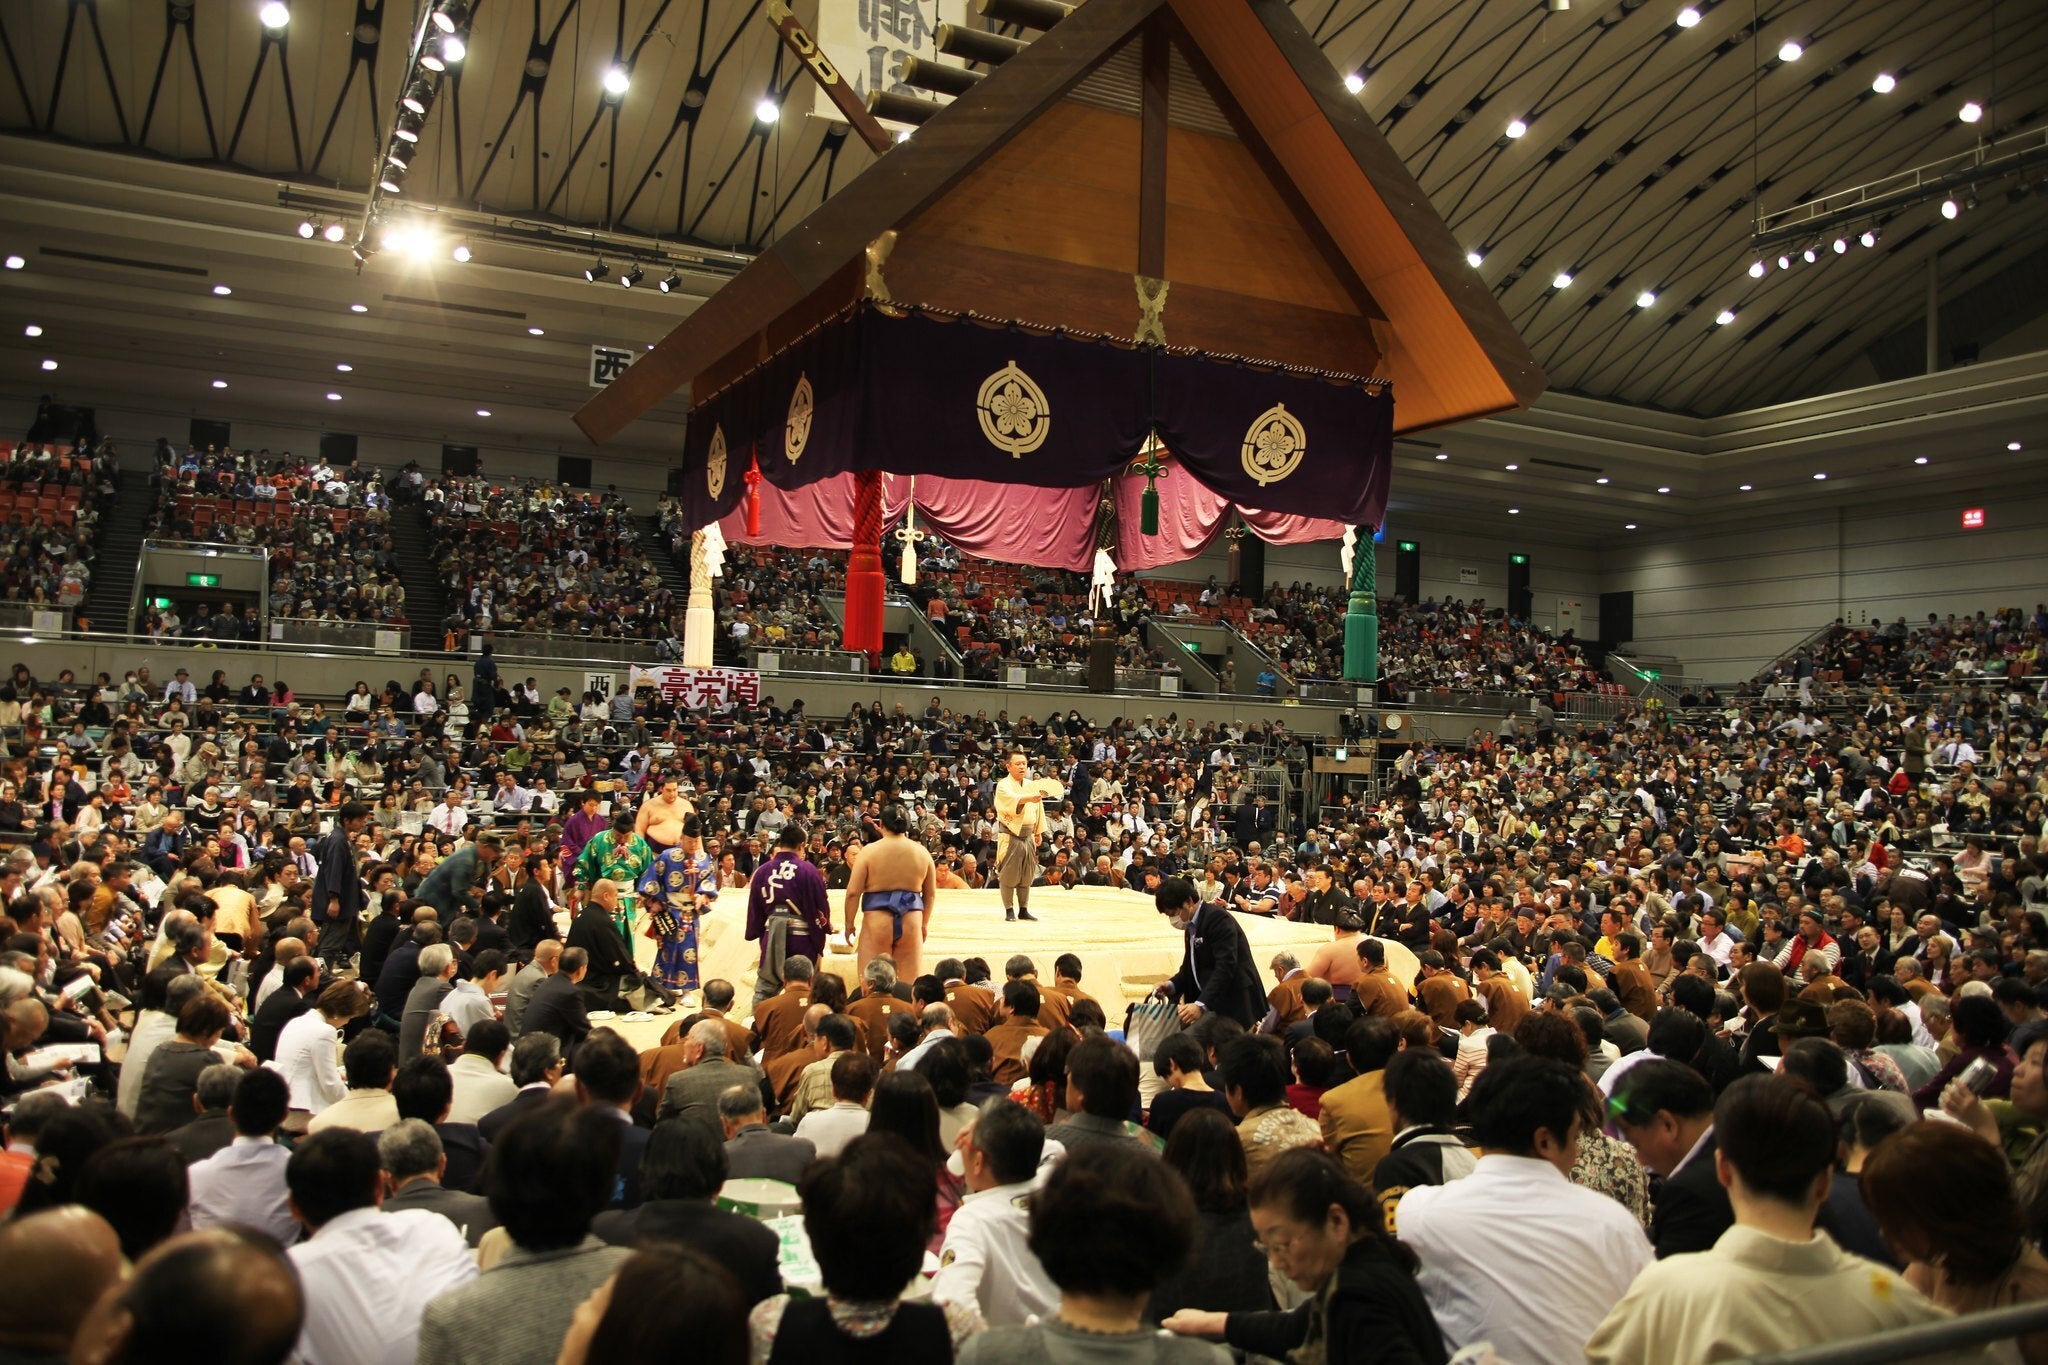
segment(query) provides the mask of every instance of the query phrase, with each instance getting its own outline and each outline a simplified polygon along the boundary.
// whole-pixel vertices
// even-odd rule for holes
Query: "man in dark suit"
[[[1341,933],[1358,931],[1365,926],[1350,895],[1336,885],[1329,867],[1317,864],[1306,872],[1308,891],[1296,916],[1297,920],[1332,927]]]
[[[671,1119],[658,1124],[650,1136],[643,1164],[642,1202],[637,1208],[609,1210],[596,1217],[591,1232],[609,1245],[638,1246],[663,1242],[693,1247],[733,1271],[749,1304],[782,1292],[776,1235],[755,1219],[714,1206],[713,1199],[728,1177],[727,1148],[712,1131],[698,1123]]]
[[[546,1032],[530,1032],[522,1035],[512,1048],[511,1079],[520,1088],[514,1098],[479,1119],[477,1125],[480,1134],[488,1141],[495,1141],[506,1126],[518,1118],[545,1103],[565,1071],[565,1062],[558,1039]]]
[[[1603,1013],[1605,1038],[1616,1045],[1624,1056],[1644,1050],[1648,1043],[1648,1026],[1642,1019],[1623,1008],[1615,992],[1605,987],[1597,987],[1589,992],[1587,997]]]
[[[361,801],[349,801],[341,807],[331,830],[311,851],[317,869],[311,892],[310,914],[319,930],[316,948],[322,960],[344,964],[359,947],[358,923],[368,897],[357,868],[354,839],[366,825],[373,810]]]
[[[588,971],[588,955],[583,949],[572,948],[564,950],[557,972],[534,988],[522,1021],[522,1038],[536,1032],[553,1035],[573,1069],[576,1050],[590,1033],[592,1025],[578,984]]]
[[[445,1158],[441,1180],[450,1189],[468,1193],[478,1193],[490,1146],[475,1124],[447,1122],[453,1099],[453,1082],[447,1065],[436,1052],[410,1059],[400,1067],[390,1089],[400,1119],[419,1119],[432,1125],[441,1143]]]
[[[513,977],[507,989],[503,1017],[509,1031],[515,1040],[525,1032],[524,1016],[534,991],[558,969],[564,945],[557,938],[542,941],[534,947],[532,959]]]
[[[441,941],[442,933],[440,925],[430,922],[415,925],[406,939],[393,947],[377,977],[374,988],[380,1017],[379,1026],[386,1027],[395,1034],[403,1017],[407,998],[419,978],[419,955],[425,948]]]
[[[1202,904],[1195,886],[1181,877],[1164,881],[1155,895],[1155,905],[1186,938],[1183,963],[1172,979],[1159,988],[1159,994],[1181,1001],[1182,1023],[1192,1024],[1205,1012],[1214,1012],[1234,1019],[1249,1030],[1266,1010],[1257,968],[1243,931],[1229,911]]]
[[[443,1215],[458,1228],[473,1247],[479,1244],[484,1234],[496,1225],[484,1196],[447,1189],[441,1184],[447,1161],[441,1141],[433,1126],[422,1120],[406,1119],[384,1130],[377,1138],[379,1157],[391,1190],[378,1207],[387,1214],[407,1209],[422,1209]]]
[[[254,1015],[250,1029],[250,1048],[261,1062],[273,1061],[277,1042],[283,1027],[313,1007],[313,998],[319,991],[321,984],[318,960],[309,955],[301,955],[287,963],[283,969],[280,983]]]
[[[1622,1135],[1634,1146],[1645,1167],[1663,1177],[1655,1202],[1651,1237],[1658,1257],[1710,1249],[1735,1220],[1730,1199],[1718,1176],[1713,1128],[1713,1090],[1699,1073],[1681,1063],[1660,1059],[1637,1064],[1622,1077],[1615,1090],[1613,1106]]]
[[[650,1131],[635,1125],[632,1112],[642,1092],[638,1053],[619,1034],[606,1027],[593,1032],[576,1055],[574,1072],[578,1097],[588,1107],[615,1116],[621,1126],[622,1143],[614,1186],[608,1208],[635,1209],[642,1201],[641,1167]]]
[[[1239,847],[1248,847],[1252,842],[1270,843],[1277,828],[1277,813],[1266,804],[1265,796],[1261,793],[1254,795],[1251,801],[1239,804],[1234,814],[1234,833]]]
[[[773,1133],[769,1128],[759,1085],[743,1083],[729,1087],[718,1097],[718,1110],[726,1145],[729,1179],[757,1178],[773,1180],[795,1185],[816,1155],[815,1145],[807,1139]]]
[[[199,1074],[194,1097],[195,1118],[167,1134],[166,1139],[188,1166],[203,1160],[229,1145],[237,1135],[230,1111],[235,1089],[243,1073],[241,1068],[225,1064],[209,1066]]]
[[[528,856],[522,870],[522,879],[509,911],[506,929],[514,947],[522,953],[529,953],[543,940],[559,939],[560,935],[544,886],[535,875],[541,855]]]
[[[583,950],[588,957],[587,972],[583,985],[586,1004],[590,1007],[617,1011],[623,1008],[622,991],[639,977],[630,946],[622,939],[607,910],[593,899],[586,899],[583,907],[571,925],[565,941],[568,947]]]

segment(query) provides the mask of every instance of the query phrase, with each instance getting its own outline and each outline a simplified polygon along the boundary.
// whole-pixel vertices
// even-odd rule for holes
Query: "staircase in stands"
[[[132,633],[139,623],[130,619],[131,600],[139,569],[140,552],[153,502],[152,477],[143,471],[117,470],[115,497],[101,524],[93,561],[93,582],[81,610],[96,632],[118,634]]]
[[[438,571],[428,515],[417,501],[393,507],[392,518],[393,539],[406,596],[405,607],[410,627],[411,652],[422,654],[444,653],[444,621],[448,610],[446,594]]]

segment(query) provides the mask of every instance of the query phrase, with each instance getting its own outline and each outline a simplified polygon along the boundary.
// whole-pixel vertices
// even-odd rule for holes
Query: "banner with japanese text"
[[[760,674],[752,670],[724,668],[698,668],[664,665],[648,667],[632,665],[629,674],[629,689],[636,694],[643,686],[654,687],[663,702],[672,705],[677,703],[694,708],[723,708],[738,705],[756,705],[760,697]]]

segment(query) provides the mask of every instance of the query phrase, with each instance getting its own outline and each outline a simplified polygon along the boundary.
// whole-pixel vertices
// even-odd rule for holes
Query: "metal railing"
[[[1957,1353],[2048,1329],[2048,1300],[1956,1316],[1952,1318],[1784,1352],[1767,1353],[1748,1357],[1742,1365],[1885,1365],[1894,1362],[1957,1358]]]
[[[409,646],[409,629],[406,625],[335,621],[331,622],[299,618],[274,618],[270,623],[268,645],[339,646],[385,655],[394,655],[406,652]]]
[[[750,667],[765,674],[816,675],[838,677],[865,675],[868,671],[865,655],[858,652],[817,648],[791,648],[769,644],[742,648],[741,653]],[[888,674],[885,657],[881,676],[897,676]]]
[[[38,604],[8,601],[0,603],[0,631],[34,632],[41,634],[61,633],[71,627],[73,612],[53,604]]]

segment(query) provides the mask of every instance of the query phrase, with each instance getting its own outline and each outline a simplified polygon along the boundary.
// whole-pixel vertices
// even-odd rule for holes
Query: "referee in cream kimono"
[[[1045,793],[1030,779],[1027,756],[1020,751],[1009,754],[1007,775],[996,784],[994,799],[998,827],[996,862],[998,887],[1006,921],[1037,919],[1028,909],[1029,892],[1039,872],[1037,845],[1043,833]]]

